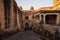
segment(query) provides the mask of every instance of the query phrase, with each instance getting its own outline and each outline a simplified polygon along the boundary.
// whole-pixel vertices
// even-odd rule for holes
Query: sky
[[[48,7],[53,5],[53,0],[14,0],[16,1],[18,6],[22,6],[22,8],[26,10],[30,9],[31,5],[32,7],[33,5],[34,9],[37,9],[41,7]]]

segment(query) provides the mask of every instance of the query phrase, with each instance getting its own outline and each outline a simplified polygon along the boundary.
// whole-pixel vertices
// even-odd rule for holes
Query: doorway
[[[56,24],[57,15],[47,15],[46,18],[46,24]]]
[[[25,30],[29,30],[29,23],[25,23]]]

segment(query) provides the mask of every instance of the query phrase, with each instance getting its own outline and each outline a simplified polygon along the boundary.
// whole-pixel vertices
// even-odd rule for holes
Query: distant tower
[[[20,10],[23,10],[22,6],[20,6]]]
[[[55,6],[60,3],[60,0],[53,0],[53,6]]]
[[[31,5],[30,10],[34,10],[34,6],[33,8]]]

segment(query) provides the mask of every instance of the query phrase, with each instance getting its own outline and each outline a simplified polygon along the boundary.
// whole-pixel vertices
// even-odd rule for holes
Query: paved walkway
[[[32,31],[22,31],[24,32],[20,32],[4,40],[41,40],[39,35],[35,33]]]

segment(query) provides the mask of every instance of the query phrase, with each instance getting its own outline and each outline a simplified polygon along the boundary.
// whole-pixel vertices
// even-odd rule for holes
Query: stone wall
[[[0,25],[1,23],[0,27],[1,25],[0,29],[4,30],[5,23],[4,16],[4,7],[3,0],[0,0]]]
[[[12,31],[12,30],[16,32],[17,29],[18,31],[18,27],[19,28],[23,25],[21,25],[22,18],[22,14],[19,8],[18,7],[16,2],[14,1],[16,0],[0,0],[0,31],[2,29],[7,32]],[[18,8],[19,10],[20,11],[18,14]],[[20,17],[19,14],[20,13]],[[7,3],[7,1],[8,1],[8,2]],[[19,19],[20,19],[20,20],[19,21]],[[19,29],[19,30],[20,30],[21,29]]]

